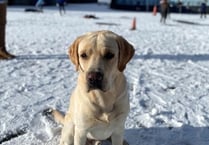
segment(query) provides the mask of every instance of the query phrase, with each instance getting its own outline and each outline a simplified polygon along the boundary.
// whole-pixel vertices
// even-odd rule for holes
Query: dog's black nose
[[[103,77],[104,77],[103,73],[99,72],[89,72],[87,76],[88,84],[90,89],[102,89],[102,85]]]

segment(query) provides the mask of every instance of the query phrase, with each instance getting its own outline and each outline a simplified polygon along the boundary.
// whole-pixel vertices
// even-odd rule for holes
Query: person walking
[[[37,9],[38,10],[42,12],[43,12],[43,7],[45,3],[44,0],[37,0],[36,4],[35,5],[35,6]]]
[[[183,5],[182,0],[178,0],[177,6],[178,4],[179,13],[183,13],[182,12]]]
[[[59,8],[59,12],[61,16],[62,14],[62,10],[65,15],[65,0],[57,0],[57,5]]]
[[[9,53],[6,49],[5,43],[7,42],[5,42],[6,22],[6,14],[7,2],[3,0],[0,0],[0,59],[10,59],[15,57],[15,56]]]
[[[160,22],[163,23],[167,22],[166,21],[166,20],[168,13],[169,9],[168,11],[169,8],[169,5],[167,0],[160,0],[161,16]]]
[[[207,9],[206,0],[205,1],[201,3],[200,9],[200,13],[201,13],[200,17],[201,19],[204,15],[204,18],[206,18]]]

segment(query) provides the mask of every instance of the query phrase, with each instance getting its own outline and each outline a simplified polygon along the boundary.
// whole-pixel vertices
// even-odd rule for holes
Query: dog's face
[[[85,85],[87,92],[94,90],[108,91],[111,87],[115,79],[125,68],[127,63],[131,58],[133,56],[134,52],[133,46],[126,41],[125,39],[110,31],[98,31],[96,32],[91,32],[77,38],[70,47],[69,55],[72,61],[76,66],[76,68],[79,72],[79,77],[81,77],[82,81]]]

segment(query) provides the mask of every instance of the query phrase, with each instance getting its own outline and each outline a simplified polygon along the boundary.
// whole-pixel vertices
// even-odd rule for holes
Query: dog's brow
[[[104,54],[109,53],[113,53],[115,52],[111,49],[109,48],[111,47],[104,47],[103,52]]]

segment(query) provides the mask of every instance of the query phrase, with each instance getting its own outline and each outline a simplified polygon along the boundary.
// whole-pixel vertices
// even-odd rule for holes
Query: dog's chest
[[[110,112],[112,113],[101,113],[101,115],[99,115],[96,117],[95,118],[95,122],[97,122],[99,124],[108,124],[109,125],[115,121],[113,120],[117,117],[115,112]]]
[[[103,113],[100,115],[94,118],[94,122],[92,126],[89,130],[87,136],[88,138],[93,139],[100,140],[104,140],[110,137],[116,128],[120,127],[120,123],[122,120],[121,116],[123,116],[123,113],[121,113],[113,111],[114,112],[107,113]]]
[[[111,115],[104,114],[106,115],[103,115],[99,118],[95,118],[94,124],[91,129],[89,129],[87,136],[89,138],[99,140],[104,140],[110,137],[112,133],[115,129],[116,127],[117,129],[117,122],[116,124],[117,120],[116,122],[117,119]]]

